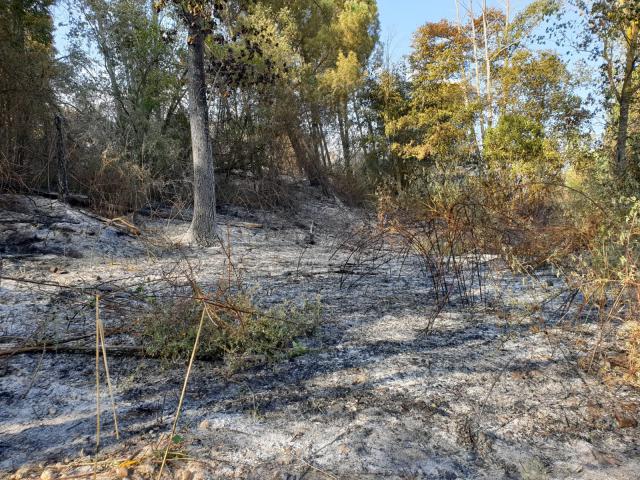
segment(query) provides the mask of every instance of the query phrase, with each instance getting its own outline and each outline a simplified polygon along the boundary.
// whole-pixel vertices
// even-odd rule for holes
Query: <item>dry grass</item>
[[[149,201],[149,194],[152,183],[151,175],[146,169],[132,162],[113,154],[109,150],[105,150],[97,163],[84,171],[83,178],[75,178],[77,182],[83,184],[89,195],[94,210],[108,217],[117,216],[124,213],[136,210]]]
[[[219,176],[216,181],[216,194],[218,203],[222,205],[233,205],[243,207],[250,210],[273,210],[285,208],[290,209],[295,209],[296,203],[292,181],[274,173],[258,177]]]

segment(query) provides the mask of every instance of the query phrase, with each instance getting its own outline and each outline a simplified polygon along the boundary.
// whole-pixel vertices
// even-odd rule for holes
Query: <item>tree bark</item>
[[[345,167],[347,171],[351,171],[351,148],[349,134],[348,109],[346,101],[340,103],[338,106],[338,114],[337,114],[342,147]]]
[[[56,147],[55,151],[57,166],[57,188],[59,199],[65,202],[69,194],[67,160],[67,155],[64,132],[63,119],[62,115],[56,114],[54,119],[56,130]]]
[[[626,149],[628,135],[629,113],[630,115],[631,98],[623,91],[620,101],[619,108],[620,108],[617,132],[616,148],[615,171],[616,176],[620,178],[624,178],[628,171],[628,161]]]
[[[294,152],[299,169],[306,174],[311,186],[319,186],[326,187],[323,176],[320,171],[319,160],[313,157],[313,153],[303,138],[303,133],[298,126],[290,125],[287,128],[287,134]]]
[[[203,246],[210,246],[217,240],[216,229],[215,210],[216,206],[215,191],[214,163],[210,139],[204,61],[204,35],[197,22],[193,22],[189,29],[188,62],[189,119],[191,135],[192,153],[194,172],[194,196],[193,219],[186,238],[191,242]]]

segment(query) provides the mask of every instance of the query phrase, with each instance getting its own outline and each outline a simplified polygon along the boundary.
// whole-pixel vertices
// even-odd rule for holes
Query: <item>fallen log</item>
[[[87,207],[91,205],[90,199],[87,195],[75,193],[67,193],[65,196],[65,202],[70,205],[74,206],[83,207]],[[59,195],[58,192],[54,192],[43,190],[35,189],[31,189],[28,195],[36,195],[52,199],[59,199]]]

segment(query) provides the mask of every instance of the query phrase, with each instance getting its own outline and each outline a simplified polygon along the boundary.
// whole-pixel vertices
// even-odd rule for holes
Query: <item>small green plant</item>
[[[257,308],[250,297],[243,294],[229,295],[223,301],[207,306],[211,314],[206,320],[200,339],[197,358],[204,360],[224,360],[228,363],[262,363],[283,358],[303,355],[308,349],[298,340],[313,333],[321,318],[321,305],[319,301],[305,302],[301,307],[287,302],[267,310]],[[142,344],[146,355],[170,362],[186,361],[192,351],[203,306],[202,302],[189,299],[163,305],[156,305],[153,311],[139,319]]]
[[[294,358],[300,356],[305,355],[309,350],[305,345],[298,341],[294,340],[291,349],[289,350],[289,354],[290,358]]]

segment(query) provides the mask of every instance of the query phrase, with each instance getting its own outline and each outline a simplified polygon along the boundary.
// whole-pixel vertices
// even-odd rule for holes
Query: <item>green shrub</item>
[[[302,354],[306,350],[297,340],[313,333],[319,322],[321,315],[321,305],[319,301],[304,304],[301,308],[289,303],[266,310],[257,309],[247,295],[235,295],[225,299],[224,304],[208,305],[198,350],[197,358],[204,360],[225,360],[225,362],[261,363]],[[142,344],[146,355],[169,362],[186,361],[190,356],[196,337],[199,322],[205,308],[200,301],[190,299],[176,302],[172,304],[159,306],[152,312],[139,318]]]

